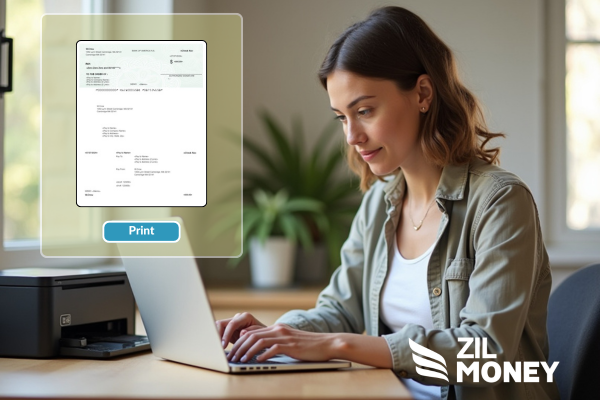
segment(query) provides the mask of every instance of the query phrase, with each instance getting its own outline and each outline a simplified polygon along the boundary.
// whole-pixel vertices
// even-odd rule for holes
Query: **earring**
[[[425,107],[421,107],[421,112],[425,113],[426,112],[426,108]]]

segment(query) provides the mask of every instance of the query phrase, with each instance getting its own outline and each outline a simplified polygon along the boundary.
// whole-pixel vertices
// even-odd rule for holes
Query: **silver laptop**
[[[229,373],[245,373],[308,370],[323,370],[350,367],[352,363],[345,361],[309,362],[300,361],[284,355],[274,357],[263,363],[233,363],[228,361],[218,333],[213,315],[199,271],[194,258],[140,258],[124,257],[123,261],[154,355],[165,359],[208,369]],[[123,256],[134,254],[135,244],[118,243],[119,250]],[[191,255],[191,250],[182,225],[180,241],[177,246],[187,246]]]

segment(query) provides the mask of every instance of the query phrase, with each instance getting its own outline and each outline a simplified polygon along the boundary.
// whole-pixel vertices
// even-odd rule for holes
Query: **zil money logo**
[[[487,361],[480,366],[480,361],[470,362],[468,366],[459,360],[456,367],[456,382],[462,383],[464,376],[472,375],[472,381],[476,383],[480,382],[480,375],[485,382],[494,383],[502,379],[503,382],[540,382],[540,377],[536,376],[541,366],[546,373],[546,382],[553,382],[553,373],[558,366],[559,362],[554,362],[550,367],[546,362],[530,361],[519,361],[512,363],[505,361],[502,365],[494,361]],[[409,345],[413,353],[413,359],[416,365],[416,372],[422,376],[441,379],[449,382],[445,359],[439,354],[409,339]],[[457,355],[457,359],[496,359],[497,355],[488,353],[487,338],[478,338],[469,337],[465,338],[457,338],[458,342],[466,343]],[[474,344],[474,353],[466,353],[470,348]]]

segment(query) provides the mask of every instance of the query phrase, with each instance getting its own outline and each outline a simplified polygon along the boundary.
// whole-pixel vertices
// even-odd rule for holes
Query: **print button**
[[[433,295],[436,296],[440,296],[442,292],[442,290],[438,287],[437,287],[433,289]]]
[[[103,238],[105,242],[112,243],[126,242],[135,243],[173,243],[179,241],[181,229],[179,223],[175,221],[106,221],[103,226]]]

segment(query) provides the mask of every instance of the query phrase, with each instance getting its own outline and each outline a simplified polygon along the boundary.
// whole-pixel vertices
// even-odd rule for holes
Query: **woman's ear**
[[[424,113],[428,111],[432,102],[434,93],[433,84],[430,77],[426,74],[423,74],[418,77],[416,84],[416,86],[418,97],[418,104],[420,111]]]

